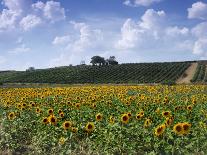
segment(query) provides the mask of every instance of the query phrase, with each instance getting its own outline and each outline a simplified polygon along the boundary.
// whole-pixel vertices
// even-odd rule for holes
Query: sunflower
[[[131,112],[126,113],[128,114],[129,118],[132,116]]]
[[[136,118],[137,120],[141,120],[141,119],[143,116],[139,113],[137,113]]]
[[[49,115],[52,115],[54,111],[53,109],[49,109],[48,112]]]
[[[191,126],[192,125],[186,122],[184,123],[182,123],[183,133],[184,134],[188,134]]]
[[[177,123],[179,124],[174,125],[173,130],[176,134],[181,135],[183,134],[183,128],[182,123]]]
[[[71,130],[73,133],[77,133],[78,132],[78,128],[72,127]]]
[[[109,118],[109,122],[110,124],[114,124],[115,120],[113,116],[110,116]]]
[[[42,123],[44,124],[48,124],[49,122],[48,118],[46,116],[44,119],[43,117]]]
[[[62,118],[64,117],[64,113],[62,112],[58,114],[60,115],[59,116]]]
[[[59,140],[59,144],[62,145],[64,145],[66,141],[67,140],[63,137],[62,136]]]
[[[147,118],[149,119],[146,119],[144,123],[144,127],[148,127],[151,126],[152,122],[151,119]]]
[[[187,108],[188,111],[192,111],[192,107],[193,109],[192,105],[188,105]]]
[[[72,123],[69,121],[65,121],[62,125],[62,126],[64,129],[65,130],[69,129],[70,127],[71,129]]]
[[[96,116],[96,121],[101,121],[103,117],[104,116],[100,113],[99,112]]]
[[[155,134],[156,136],[160,136],[164,131],[166,127],[163,123],[162,125],[161,125],[156,128],[155,129]]]
[[[8,118],[11,120],[13,120],[15,117],[15,113],[13,112],[11,112],[8,114]]]
[[[168,127],[170,127],[173,121],[173,118],[167,118],[165,121],[165,125]]]
[[[121,118],[121,122],[125,124],[127,124],[129,120],[129,118],[128,114],[122,114]]]
[[[54,115],[50,115],[52,116],[49,116],[49,121],[52,125],[56,125],[57,123],[57,119]]]
[[[58,115],[59,114],[63,112],[60,108],[58,111]]]
[[[88,133],[92,132],[95,128],[95,126],[93,122],[88,122],[85,127],[85,129]]]
[[[76,103],[76,105],[75,105],[77,109],[80,109],[81,104],[80,103]]]
[[[36,113],[41,113],[41,110],[38,106],[36,109]]]
[[[162,114],[162,116],[167,118],[168,117],[169,117],[171,113],[169,112],[171,111],[163,111]]]

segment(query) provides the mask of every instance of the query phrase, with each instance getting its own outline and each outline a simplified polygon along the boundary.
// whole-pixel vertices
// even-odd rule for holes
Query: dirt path
[[[191,65],[183,74],[176,82],[178,84],[186,84],[191,83],[190,80],[192,79],[197,67],[198,63],[192,63]]]

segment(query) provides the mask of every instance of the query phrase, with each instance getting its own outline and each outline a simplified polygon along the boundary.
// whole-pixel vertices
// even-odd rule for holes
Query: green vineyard
[[[54,68],[37,70],[31,71],[23,71],[19,72],[15,71],[11,72],[0,72],[0,82],[3,83],[49,83],[68,84],[72,84],[95,83],[174,83],[184,72],[191,64],[193,62],[164,62],[162,63],[132,63],[116,65],[106,66],[91,66],[87,65],[59,67]],[[198,77],[200,79],[200,72]],[[197,81],[197,76],[196,79]]]
[[[196,71],[194,75],[192,80],[190,81],[193,82],[207,82],[207,78],[206,65],[201,63],[198,63],[198,65],[196,69]]]

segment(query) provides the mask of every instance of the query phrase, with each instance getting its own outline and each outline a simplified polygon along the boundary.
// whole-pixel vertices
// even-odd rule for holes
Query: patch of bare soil
[[[191,65],[182,75],[176,82],[178,84],[188,84],[192,82],[190,81],[193,77],[197,67],[198,63],[192,63]]]

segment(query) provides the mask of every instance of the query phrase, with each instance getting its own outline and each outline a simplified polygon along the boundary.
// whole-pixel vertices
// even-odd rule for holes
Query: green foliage
[[[17,72],[10,74],[0,74],[0,82],[9,83],[56,83],[72,84],[95,83],[138,83],[136,84],[143,83],[159,83],[167,81],[171,83],[175,82],[183,73],[187,69],[191,63],[189,62],[175,62],[169,63],[136,63],[115,65],[103,66],[76,66],[60,67],[47,69],[37,70],[30,72]]]

